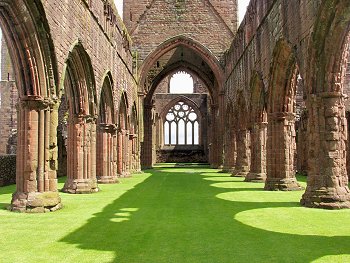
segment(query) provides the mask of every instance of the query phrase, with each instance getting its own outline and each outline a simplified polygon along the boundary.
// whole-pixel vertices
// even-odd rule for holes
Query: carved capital
[[[39,111],[48,109],[52,109],[56,102],[56,101],[49,98],[44,98],[40,96],[27,96],[22,99],[21,98],[20,105],[23,109],[24,108],[31,110],[37,110]]]
[[[101,123],[100,125],[99,123],[99,130],[105,133],[109,133],[113,134],[116,133],[117,129],[117,126],[114,124]]]

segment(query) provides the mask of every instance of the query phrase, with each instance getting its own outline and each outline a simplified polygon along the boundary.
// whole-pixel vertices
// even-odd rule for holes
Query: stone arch
[[[290,44],[285,39],[280,39],[274,48],[272,65],[270,71],[270,75],[267,104],[268,122],[267,153],[267,178],[265,184],[265,190],[301,190],[300,186],[297,182],[295,175],[294,163],[295,141],[295,116],[294,111],[296,84],[295,83],[297,68],[295,53]]]
[[[113,88],[114,86],[112,76],[109,70],[105,75],[102,81],[103,85],[102,86],[99,105],[99,116],[97,120],[98,125],[97,132],[97,155],[96,174],[98,183],[106,184],[119,182],[117,178],[117,132],[116,119],[114,110],[113,93]]]
[[[57,80],[57,71],[56,60],[53,47],[53,43],[50,34],[50,29],[47,21],[45,12],[41,2],[36,0],[29,2],[22,0],[5,0],[0,3],[1,14],[0,17],[0,25],[3,30],[3,35],[9,48],[11,59],[14,66],[16,85],[19,90],[19,94],[20,98],[36,96],[39,98],[54,98],[56,94]]]
[[[57,146],[55,134],[53,134],[57,126],[57,122],[55,118],[57,114],[56,90],[57,84],[57,72],[56,61],[50,31],[44,10],[40,1],[5,0],[0,2],[0,25],[3,30],[3,35],[6,41],[14,68],[14,72],[20,100],[18,104],[17,126],[18,134],[16,174],[16,191],[13,195],[11,203],[11,210],[22,212],[45,212],[57,210],[61,207],[61,201],[57,190],[56,157]]]
[[[130,163],[129,158],[129,121],[128,108],[127,94],[123,91],[120,101],[118,115],[118,131],[117,135],[118,141],[118,154],[117,152],[118,160],[117,171],[118,175],[122,177],[126,177],[130,176],[130,171],[129,167]]]
[[[196,113],[201,117],[201,113],[200,112],[199,107],[196,102],[187,97],[183,95],[181,95],[179,96],[168,103],[164,108],[160,115],[162,116],[160,117],[164,120],[165,117],[171,107],[177,103],[181,101],[183,101],[187,103],[191,106],[192,106]]]
[[[201,71],[201,70],[194,66],[181,61],[179,62],[174,64],[168,67],[167,67],[158,74],[154,79],[152,83],[152,85],[149,91],[149,95],[147,96],[146,97],[146,103],[149,103],[156,89],[162,80],[167,76],[179,71],[184,71],[190,74],[191,75],[198,76],[201,80],[206,86],[206,87],[210,87],[214,84],[211,83],[212,80],[202,72]],[[208,91],[213,101],[217,101],[212,97],[216,95],[214,94],[212,89],[208,89]]]
[[[215,78],[218,83],[222,83],[224,78],[223,70],[219,62],[213,54],[205,47],[196,41],[188,37],[181,35],[174,37],[167,40],[157,47],[152,53],[147,56],[142,65],[140,69],[140,87],[142,90],[145,85],[147,73],[148,73],[150,69],[156,62],[159,58],[171,50],[181,45],[185,46],[197,54],[207,63],[214,73]],[[219,91],[215,92],[218,93]]]
[[[73,46],[69,53],[64,69],[64,74],[62,75],[61,90],[61,95],[63,90],[66,92],[68,105],[68,123],[67,154],[67,179],[63,191],[69,193],[90,193],[98,191],[96,176],[96,104],[95,82],[94,75],[90,58],[79,40]]]
[[[153,101],[153,95],[158,83],[167,75],[175,70],[185,68],[195,73],[207,86],[210,95],[211,109],[211,115],[208,115],[208,119],[212,119],[210,123],[215,127],[222,129],[221,120],[221,116],[219,118],[213,117],[221,115],[223,105],[222,100],[219,99],[223,86],[224,78],[224,74],[223,69],[215,55],[201,44],[186,36],[180,35],[169,39],[161,44],[150,54],[146,58],[140,68],[140,73],[139,92],[144,94],[144,139],[141,144],[142,148],[142,164],[145,169],[153,166],[155,153],[154,151],[156,143],[153,134],[153,128],[154,120],[152,120]],[[209,130],[206,137],[207,144],[210,145],[209,151],[213,153],[209,155],[213,157],[209,160],[213,167],[218,167],[222,162],[221,158],[216,158],[222,154],[222,141],[221,132],[217,132],[218,136],[214,136]],[[163,59],[165,60],[164,67],[157,62]]]
[[[73,115],[80,116],[89,116],[94,117],[97,113],[97,102],[95,82],[94,72],[92,66],[91,60],[89,55],[80,41],[78,40],[72,47],[69,52],[64,69],[64,73],[61,79],[61,84],[64,87],[60,89],[59,97],[61,97],[64,91],[67,93],[70,111]]]
[[[350,208],[350,192],[348,186],[348,176],[346,170],[346,146],[347,134],[343,88],[344,79],[349,53],[350,9],[349,2],[345,0],[324,0],[320,6],[309,48],[308,66],[310,70],[306,80],[309,95],[307,100],[309,149],[308,162],[308,182],[306,190],[301,200],[301,204],[305,206],[331,209]]]
[[[251,132],[251,165],[249,174],[246,176],[245,181],[252,182],[264,182],[266,179],[266,150],[267,128],[266,98],[264,84],[261,76],[258,72],[254,72],[251,79],[250,84],[251,95],[250,104],[250,124],[249,124]]]

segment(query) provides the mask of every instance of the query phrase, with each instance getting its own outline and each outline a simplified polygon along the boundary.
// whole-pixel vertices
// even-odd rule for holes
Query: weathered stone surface
[[[283,191],[296,191],[303,190],[304,188],[300,186],[300,185],[295,178],[267,178],[265,182],[265,186],[264,189],[270,191],[274,191],[278,190]]]
[[[99,191],[99,189],[97,185],[97,180],[95,179],[70,179],[68,177],[62,190],[62,191],[67,193],[74,194],[85,194],[94,193]]]
[[[17,212],[36,213],[40,213],[54,211],[58,210],[62,207],[61,200],[58,192],[45,192],[41,193],[37,192],[32,192],[27,194],[25,193],[16,192],[13,196],[9,210]]]

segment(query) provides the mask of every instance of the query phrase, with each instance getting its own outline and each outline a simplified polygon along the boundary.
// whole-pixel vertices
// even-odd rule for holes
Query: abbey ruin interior
[[[181,163],[207,163],[250,182],[265,182],[264,190],[304,191],[300,204],[307,207],[333,209],[350,208],[350,192],[348,186],[348,175],[350,168],[348,131],[350,78],[350,2],[346,0],[251,0],[243,20],[239,25],[237,14],[237,0],[166,0],[162,1],[140,0],[124,0],[123,17],[119,17],[115,4],[110,0],[0,0],[0,24],[2,31],[0,102],[1,123],[0,140],[1,185],[16,183],[10,210],[22,212],[48,212],[60,209],[62,205],[59,190],[73,194],[98,192],[100,184],[118,183],[120,178],[129,177],[162,162]],[[180,75],[191,83],[190,88],[184,91],[172,87],[172,82]],[[307,189],[300,186],[295,176],[296,172],[307,175]],[[57,177],[67,176],[63,189],[57,188]]]

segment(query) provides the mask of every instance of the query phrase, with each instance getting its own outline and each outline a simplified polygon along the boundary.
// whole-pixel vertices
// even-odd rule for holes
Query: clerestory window
[[[192,107],[183,101],[179,101],[172,107],[171,107],[166,115],[164,122],[164,145],[199,145],[199,122],[198,115]]]

